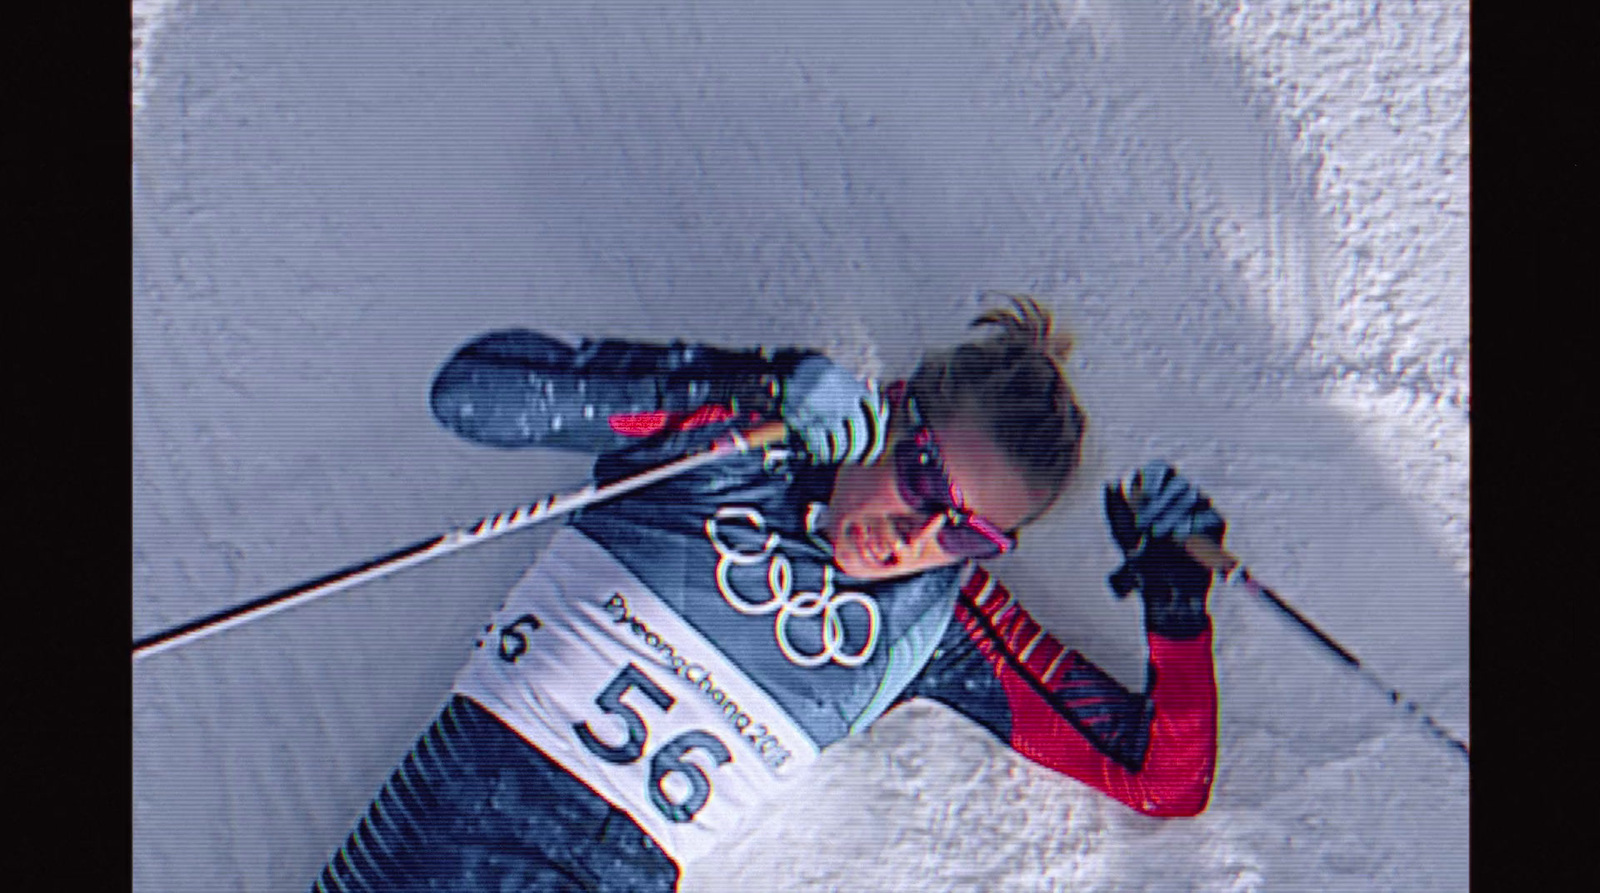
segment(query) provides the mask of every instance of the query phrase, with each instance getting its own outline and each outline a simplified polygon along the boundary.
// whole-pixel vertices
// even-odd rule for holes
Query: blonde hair
[[[976,339],[925,354],[908,382],[908,392],[930,424],[947,423],[958,418],[985,431],[1004,452],[1022,477],[1040,497],[1040,507],[1022,523],[1036,519],[1051,507],[1067,486],[1080,461],[1086,421],[1064,370],[1074,342],[1069,332],[1057,331],[1052,314],[1029,295],[990,291],[982,294],[1008,298],[1011,306],[987,310],[972,321],[971,328],[995,327],[997,331]]]

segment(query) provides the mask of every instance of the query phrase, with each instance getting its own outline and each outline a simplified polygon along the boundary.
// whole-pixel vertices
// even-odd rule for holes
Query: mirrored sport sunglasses
[[[986,518],[965,510],[959,489],[949,479],[933,432],[923,420],[912,398],[906,396],[905,403],[912,426],[911,433],[896,445],[893,452],[896,481],[901,499],[913,510],[929,515],[943,513],[946,521],[936,536],[939,544],[947,553],[969,559],[993,558],[1015,548],[1016,540]]]

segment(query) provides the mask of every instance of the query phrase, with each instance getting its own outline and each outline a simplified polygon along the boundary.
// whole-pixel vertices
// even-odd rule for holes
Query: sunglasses
[[[905,402],[912,424],[912,433],[896,445],[893,451],[895,478],[900,497],[913,510],[927,515],[944,514],[946,521],[936,536],[939,545],[945,552],[967,559],[992,558],[1014,549],[1017,541],[990,521],[965,509],[959,489],[949,479],[933,432],[922,419],[912,398],[907,397]]]

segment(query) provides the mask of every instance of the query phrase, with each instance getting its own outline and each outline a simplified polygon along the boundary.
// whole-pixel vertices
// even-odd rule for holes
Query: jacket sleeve
[[[1077,652],[1066,649],[1026,613],[1004,585],[980,568],[962,589],[953,622],[932,659],[902,697],[931,697],[973,719],[1030,760],[1084,782],[1142,813],[1160,817],[1194,816],[1206,809],[1215,766],[1217,742],[1217,699],[1209,623],[1194,639],[1178,640],[1147,632],[1150,655],[1147,692],[1132,693]]]
[[[441,367],[432,384],[429,404],[440,425],[473,443],[502,448],[549,447],[603,453],[637,444],[642,438],[692,422],[695,413],[713,407],[764,417],[775,416],[779,383],[807,353],[802,351],[733,350],[675,342],[663,345],[612,340],[584,341],[575,346],[531,330],[509,329],[489,333],[463,346]]]

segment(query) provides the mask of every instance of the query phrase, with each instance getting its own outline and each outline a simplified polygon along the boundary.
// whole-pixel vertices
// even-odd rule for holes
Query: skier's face
[[[939,542],[939,532],[948,521],[944,512],[919,511],[908,505],[897,482],[894,445],[912,433],[903,426],[891,432],[891,442],[880,459],[870,466],[848,464],[840,468],[830,503],[826,535],[834,546],[836,566],[851,577],[873,580],[904,576],[955,563],[964,557],[947,551]],[[992,440],[977,427],[957,421],[934,429],[946,474],[962,495],[966,508],[1004,530],[1012,530],[1037,507],[1035,497]]]

